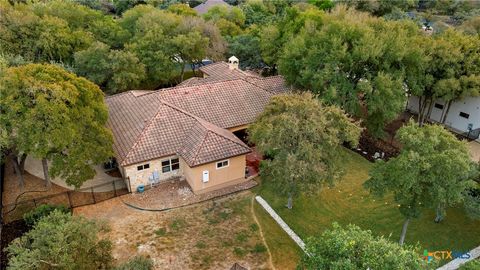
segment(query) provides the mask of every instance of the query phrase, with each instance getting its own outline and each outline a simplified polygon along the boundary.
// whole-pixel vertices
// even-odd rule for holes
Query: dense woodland
[[[465,145],[440,126],[424,125],[436,98],[447,101],[444,122],[451,102],[470,96],[480,96],[480,2],[449,0],[310,0],[303,2],[288,0],[226,0],[232,7],[214,7],[200,17],[193,8],[202,1],[146,0],[0,0],[0,150],[12,161],[21,188],[23,184],[23,167],[28,154],[42,160],[47,186],[49,177],[61,177],[72,186],[79,187],[96,173],[92,167],[113,156],[111,131],[106,128],[108,113],[103,97],[132,89],[155,89],[176,84],[195,74],[204,59],[219,61],[234,55],[240,59],[241,68],[260,71],[264,75],[282,74],[289,85],[305,93],[275,97],[249,131],[251,139],[269,159],[261,167],[263,180],[277,186],[278,194],[288,195],[288,207],[293,208],[292,200],[297,194],[319,189],[323,185],[331,186],[341,173],[341,157],[338,150],[345,140],[355,146],[362,131],[382,138],[385,125],[396,119],[404,109],[409,94],[420,97],[418,121],[409,123],[400,129],[397,138],[404,146],[398,157],[376,163],[364,188],[379,196],[392,192],[405,220],[400,243],[404,241],[409,221],[418,217],[424,208],[436,209],[436,223],[444,220],[446,208],[464,202],[468,214],[477,219],[480,215],[480,197],[465,192],[478,190],[478,165],[471,161]],[[8,249],[17,256],[11,269],[20,269],[31,262],[30,251],[40,250],[35,241],[59,241],[50,231],[78,229],[104,257],[98,258],[99,268],[111,269],[110,246],[97,240],[94,226],[84,220],[76,220],[66,214],[57,213],[35,224],[39,230],[33,230]],[[325,232],[322,241],[309,241],[310,254],[321,253],[324,240],[336,243],[347,237],[334,237],[339,234],[353,234],[352,238],[390,248],[392,244],[351,227],[344,229],[336,227],[334,233]],[[350,259],[358,255],[349,252],[339,265],[364,268],[370,263],[370,255],[384,267],[384,258],[375,251],[353,265]],[[417,269],[421,263],[413,250],[406,248],[397,269]],[[331,261],[316,261],[306,257],[300,262],[307,268],[328,268]],[[79,258],[57,262],[61,265],[83,264],[82,256],[90,256],[92,249],[78,252]],[[50,255],[49,248],[36,253],[40,261]],[[83,237],[71,240],[82,247]]]

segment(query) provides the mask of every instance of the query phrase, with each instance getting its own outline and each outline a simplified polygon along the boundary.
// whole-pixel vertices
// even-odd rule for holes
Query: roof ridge
[[[276,93],[255,83],[250,81],[245,79],[243,79],[244,81],[257,87],[271,94],[276,94]],[[262,80],[265,78],[256,78],[252,76],[248,76],[248,78],[260,79]]]
[[[157,107],[157,111],[156,112],[148,121],[148,122],[143,128],[139,134],[139,135],[135,141],[135,142],[130,148],[130,149],[126,155],[122,162],[123,163],[128,159],[130,155],[142,139],[145,134],[145,132],[153,123],[153,119],[155,119],[158,115],[160,112],[160,107]]]
[[[206,134],[202,140],[202,141],[199,148],[197,149],[197,153],[195,155],[193,159],[193,163],[194,165],[196,161],[200,152],[200,151],[203,147],[204,143],[206,140],[209,134],[208,129],[207,130]]]
[[[105,98],[108,99],[114,98],[128,94],[132,94],[133,96],[133,93],[130,93],[135,90],[129,90],[124,92],[123,92],[112,95],[106,95]]]
[[[217,132],[211,128],[205,125],[206,124],[210,125],[221,130],[223,130],[229,132],[231,132],[226,129],[222,128],[199,117],[189,112],[175,106],[176,105],[170,104],[170,103],[163,100],[161,100],[161,102],[168,106],[189,116],[193,118],[203,126],[206,130],[214,133],[237,144],[243,146],[237,142],[236,142],[225,136],[224,135]]]
[[[204,126],[202,122],[201,124],[208,130],[206,131],[211,132],[224,138],[236,144],[245,148],[251,149],[247,146],[246,148],[245,145],[247,145],[242,142],[242,144],[227,137],[220,133],[213,131],[215,130],[209,129],[210,128]],[[222,128],[218,127],[219,128],[228,132],[232,133],[233,136],[235,136],[232,132]],[[216,127],[215,124],[214,126]],[[207,123],[209,123],[208,121]]]

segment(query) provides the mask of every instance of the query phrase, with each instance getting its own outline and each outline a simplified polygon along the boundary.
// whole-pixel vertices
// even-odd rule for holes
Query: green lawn
[[[272,255],[272,262],[276,269],[280,269],[284,270],[295,269],[303,252],[297,245],[259,204],[255,202],[254,207],[255,214],[259,222],[264,235],[265,240],[269,248]]]
[[[284,207],[288,199],[275,194],[271,188],[265,184],[260,186],[257,190],[271,205],[299,236],[305,239],[312,236],[321,234],[325,229],[331,227],[332,222],[337,222],[343,225],[353,223],[364,229],[370,229],[374,234],[387,236],[393,241],[398,241],[403,220],[398,210],[398,206],[392,202],[391,197],[380,199],[372,196],[361,186],[368,177],[368,172],[372,164],[356,153],[349,151],[345,160],[346,174],[333,188],[325,188],[312,196],[302,196],[294,201],[294,208],[290,211]],[[409,226],[406,238],[406,243],[411,244],[419,243],[422,249],[435,250],[447,250],[466,251],[480,245],[480,221],[472,221],[464,215],[463,207],[449,209],[445,220],[439,224],[434,223],[434,212],[430,210],[425,210],[422,216],[417,220],[413,220]]]

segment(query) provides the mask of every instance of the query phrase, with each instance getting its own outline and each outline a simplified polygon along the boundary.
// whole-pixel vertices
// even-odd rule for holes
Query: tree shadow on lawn
[[[260,195],[264,197],[279,214],[302,239],[319,235],[326,229],[331,228],[333,221],[345,225],[352,223],[357,225],[364,229],[371,230],[374,234],[388,237],[393,241],[398,242],[404,219],[390,195],[380,199],[369,194],[362,185],[368,178],[368,172],[372,164],[359,155],[346,149],[345,167],[346,173],[340,181],[332,188],[322,188],[317,194],[309,196],[301,196],[294,200],[293,210],[289,210],[284,207],[287,201],[287,197],[276,195],[273,189],[267,183],[260,185],[257,190]],[[443,250],[466,251],[480,245],[480,221],[471,220],[466,216],[462,206],[447,209],[447,216],[445,220],[438,224],[434,222],[434,211],[429,209],[424,210],[420,218],[412,221],[409,225],[405,242],[413,245],[418,242],[422,250]]]

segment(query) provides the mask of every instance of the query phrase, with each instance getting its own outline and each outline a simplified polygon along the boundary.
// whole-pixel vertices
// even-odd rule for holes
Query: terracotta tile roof
[[[250,149],[234,135],[226,129],[251,123],[262,112],[264,107],[272,96],[288,90],[280,76],[266,78],[247,76],[237,79],[225,79],[209,77],[191,80],[199,83],[194,85],[186,85],[154,91],[135,90],[115,95],[106,98],[110,116],[108,124],[114,134],[114,149],[118,162],[123,166],[171,155],[179,154],[190,166],[194,166],[246,153]]]
[[[199,68],[199,70],[208,76],[206,79],[217,80],[225,80],[238,79],[242,79],[248,76],[254,76],[254,73],[250,72],[243,71],[239,69],[230,69],[227,63],[225,62],[218,62],[216,63],[210,64]]]
[[[244,154],[251,152],[250,148],[246,145],[232,133],[218,127],[202,120],[198,120],[189,132],[185,139],[183,144],[178,153],[186,162],[191,167],[219,160]]]
[[[205,13],[211,8],[218,5],[228,7],[226,8],[231,8],[231,6],[225,2],[221,0],[208,0],[192,9],[196,10],[199,15],[201,15]]]
[[[195,86],[176,88],[159,92],[160,98],[211,123],[223,128],[230,128],[251,123],[263,109],[273,94],[266,90],[244,80],[238,79],[237,80],[221,81]]]

